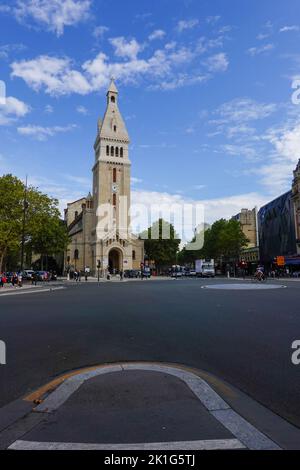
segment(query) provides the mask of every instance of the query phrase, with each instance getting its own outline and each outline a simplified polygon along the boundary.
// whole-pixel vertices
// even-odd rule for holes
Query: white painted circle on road
[[[207,285],[202,287],[204,289],[227,290],[266,290],[279,289],[286,288],[286,286],[277,284],[270,284],[262,282],[263,283],[252,283],[254,284],[248,283],[250,284],[242,283],[220,284]]]

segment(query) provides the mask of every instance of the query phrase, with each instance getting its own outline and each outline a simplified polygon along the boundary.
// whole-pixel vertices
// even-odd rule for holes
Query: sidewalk
[[[47,385],[31,395],[0,410],[0,422],[5,423],[2,432],[0,427],[0,448],[8,448],[14,450],[67,450],[71,449],[128,450],[208,450],[232,449],[279,450],[283,448],[300,448],[300,431],[249,398],[221,383],[220,388],[226,396],[220,396],[203,377],[181,367],[159,364],[133,363],[96,367],[71,373]]]
[[[15,295],[24,293],[37,292],[44,292],[46,291],[62,289],[63,287],[63,283],[58,281],[52,282],[43,282],[45,283],[39,282],[36,286],[29,283],[24,283],[22,287],[17,286],[13,286],[10,284],[6,284],[1,288],[0,289],[0,296],[7,295]]]

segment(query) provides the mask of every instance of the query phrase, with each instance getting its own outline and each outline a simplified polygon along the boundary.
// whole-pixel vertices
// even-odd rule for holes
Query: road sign
[[[278,266],[285,266],[285,257],[283,256],[277,256],[277,260],[276,261]]]

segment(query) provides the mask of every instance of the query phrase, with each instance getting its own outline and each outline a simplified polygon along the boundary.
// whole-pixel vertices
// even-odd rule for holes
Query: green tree
[[[8,255],[9,251],[15,251],[19,246],[21,237],[22,229],[23,202],[24,198],[24,185],[19,179],[11,175],[5,175],[0,178],[0,273],[2,270],[5,257]]]
[[[140,238],[144,239],[145,245],[145,252],[149,259],[155,260],[157,267],[167,266],[176,263],[178,250],[179,250],[180,240],[176,233],[173,225],[161,219],[156,222],[144,232],[140,236]]]
[[[26,198],[27,202],[26,209],[25,238],[27,250],[33,250],[35,253],[45,255],[55,254],[65,249],[68,243],[67,229],[60,219],[60,213],[58,207],[58,201],[42,193],[31,185],[27,190]],[[23,214],[25,189],[25,185],[17,178],[11,175],[3,175],[0,180],[0,272],[3,268],[3,264],[5,259],[8,255],[20,249],[22,238]]]
[[[180,259],[184,259],[184,262],[193,262],[197,259],[212,259],[219,260],[222,258],[229,261],[238,260],[242,249],[247,245],[248,241],[242,230],[240,223],[233,219],[228,221],[224,219],[220,219],[214,223],[211,227],[204,231],[204,244],[202,249],[197,251],[189,251],[184,248],[180,254]]]

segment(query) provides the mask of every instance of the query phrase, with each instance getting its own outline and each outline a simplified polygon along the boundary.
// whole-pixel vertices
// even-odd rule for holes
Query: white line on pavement
[[[245,447],[238,439],[224,439],[220,440],[207,440],[193,441],[171,442],[150,443],[128,444],[100,444],[78,443],[39,442],[31,441],[25,441],[19,440],[10,446],[8,450],[108,450],[187,450],[224,450],[245,449]]]
[[[60,287],[49,288],[41,289],[30,289],[22,291],[14,292],[1,293],[0,295],[0,299],[1,297],[10,296],[21,295],[37,293],[49,292],[61,290],[66,289],[67,288],[62,286]]]
[[[35,411],[50,413],[57,410],[84,382],[94,377],[108,373],[119,372],[130,370],[141,371],[150,371],[159,372],[175,376],[184,382],[201,402],[212,416],[217,420],[249,449],[267,450],[271,449],[279,451],[280,447],[243,418],[231,409],[229,405],[200,377],[192,373],[176,367],[154,364],[137,363],[129,364],[123,364],[98,367],[92,370],[78,374],[67,379],[39,405],[35,409]]]

